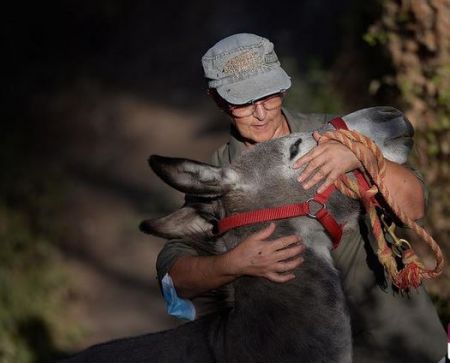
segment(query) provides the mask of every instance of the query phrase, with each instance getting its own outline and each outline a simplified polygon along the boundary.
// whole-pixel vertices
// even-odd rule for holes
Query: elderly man
[[[222,40],[207,51],[202,60],[205,75],[209,82],[209,93],[216,103],[231,118],[231,135],[228,143],[219,148],[211,158],[214,165],[227,165],[244,150],[255,144],[296,132],[315,130],[334,117],[326,114],[295,114],[282,107],[283,97],[291,85],[290,78],[281,67],[271,42],[264,38],[251,34],[236,34]],[[422,288],[410,297],[398,295],[385,281],[382,267],[378,264],[370,246],[370,234],[362,223],[361,229],[342,242],[333,253],[334,262],[340,271],[350,308],[355,347],[355,363],[365,355],[379,355],[379,361],[391,361],[387,357],[398,356],[398,361],[436,362],[445,355],[445,334],[432,305]],[[232,303],[232,293],[228,294],[231,282],[242,275],[263,277],[278,283],[283,283],[295,277],[292,271],[302,263],[304,247],[301,242],[301,236],[287,236],[276,239],[270,239],[275,228],[273,224],[243,240],[236,248],[221,255],[208,255],[178,241],[168,241],[158,256],[157,269],[169,310],[178,316],[191,319],[217,310]],[[341,144],[334,142],[329,142],[318,146],[295,162],[294,168],[304,167],[298,180],[305,189],[318,184],[321,192],[342,174],[361,167],[360,163],[351,151]],[[410,168],[386,160],[387,164],[385,184],[396,197],[398,204],[416,221],[424,215],[424,202],[423,183]],[[409,353],[408,348],[423,345],[420,351],[422,356],[414,361],[414,349]],[[413,140],[404,140],[411,145]]]

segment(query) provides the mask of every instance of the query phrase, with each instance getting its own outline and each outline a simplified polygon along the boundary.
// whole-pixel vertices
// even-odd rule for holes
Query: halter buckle
[[[309,212],[308,214],[307,212],[307,216],[314,219],[317,219],[317,215],[321,210],[326,208],[326,204],[317,200],[313,198],[311,198],[306,201],[307,205],[308,203],[308,208],[310,212],[311,210],[311,202],[315,202],[315,203],[319,204],[319,209],[313,214]]]

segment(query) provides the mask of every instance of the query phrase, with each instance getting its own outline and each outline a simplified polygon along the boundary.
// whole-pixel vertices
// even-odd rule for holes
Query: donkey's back
[[[261,278],[243,277],[236,283],[235,292],[236,302],[234,308],[209,315],[167,331],[116,340],[94,346],[63,362],[68,363],[94,362],[98,363],[125,362],[189,362],[252,363],[293,362],[316,363],[320,362],[341,363],[351,362],[351,337],[350,324],[337,271],[315,255],[311,249],[305,251],[305,262],[296,270],[297,278],[284,284],[277,284]]]

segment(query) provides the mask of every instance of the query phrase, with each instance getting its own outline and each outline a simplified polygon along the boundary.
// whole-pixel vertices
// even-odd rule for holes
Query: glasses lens
[[[266,98],[262,100],[262,103],[265,109],[268,110],[272,110],[277,108],[281,106],[282,102],[282,99],[280,95],[278,93],[277,95],[273,95]]]
[[[250,116],[254,113],[255,107],[253,104],[252,105],[236,106],[232,106],[231,105],[230,110],[233,116],[238,117],[245,117]]]
[[[281,94],[274,94],[276,95],[271,95],[256,101],[251,104],[241,105],[230,105],[229,109],[233,116],[238,117],[247,117],[252,115],[255,111],[257,104],[261,104],[265,110],[269,111],[274,110],[280,107],[282,103],[282,99]]]

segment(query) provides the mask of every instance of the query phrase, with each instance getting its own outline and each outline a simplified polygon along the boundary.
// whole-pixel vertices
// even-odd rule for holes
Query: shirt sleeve
[[[192,256],[197,255],[196,250],[187,244],[180,240],[168,240],[158,255],[156,265],[157,273],[160,289],[166,303],[167,313],[180,319],[185,320],[194,320],[196,316],[196,310],[191,300],[187,299],[183,299],[178,296],[171,277],[168,272],[177,259],[183,256]]]
[[[194,319],[197,313],[196,308],[189,299],[182,299],[178,297],[171,277],[169,271],[178,258],[185,256],[198,256],[199,252],[189,244],[182,240],[178,239],[176,240],[168,240],[159,253],[156,262],[156,267],[157,275],[161,292],[166,302],[168,313],[179,318],[190,320]],[[228,144],[225,144],[215,151],[211,157],[211,164],[215,166],[219,166],[223,165],[225,159],[228,154]]]
[[[161,282],[164,277],[169,271],[177,259],[183,256],[197,256],[198,254],[196,250],[191,246],[181,240],[168,240],[161,250],[158,255],[156,263],[156,267],[158,279]]]

